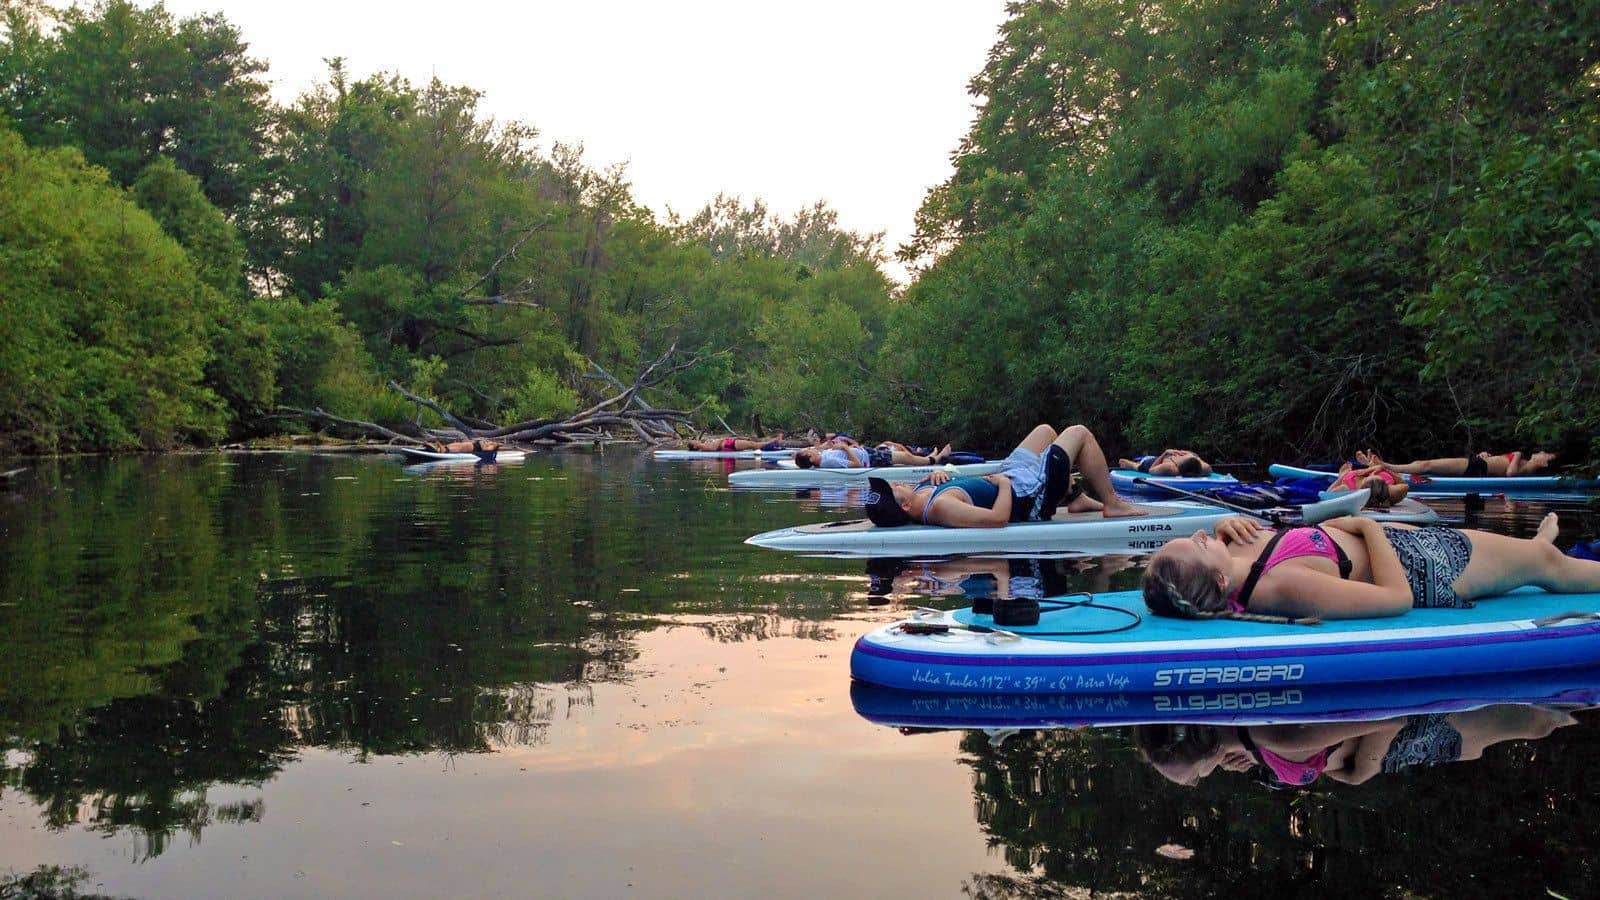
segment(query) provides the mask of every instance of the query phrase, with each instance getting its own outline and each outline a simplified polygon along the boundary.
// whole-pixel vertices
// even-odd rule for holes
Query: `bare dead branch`
[[[387,437],[392,441],[401,441],[412,444],[422,445],[424,441],[415,437],[402,434],[372,422],[348,419],[333,415],[319,408],[311,410],[281,405],[276,408],[281,411],[276,416],[292,415],[327,421],[340,426],[364,430]]]
[[[388,386],[401,395],[421,407],[425,406],[435,412],[462,432],[464,436],[469,438],[479,436],[477,431],[434,401],[413,394],[403,388],[396,382],[390,381]]]
[[[537,301],[527,301],[512,299],[507,295],[502,294],[493,297],[469,298],[462,301],[465,306],[515,306],[529,308],[544,308],[544,303]]]
[[[463,297],[493,277],[504,263],[515,258],[522,247],[537,234],[556,222],[557,217],[552,215],[532,225],[497,258],[486,271],[462,292]]]

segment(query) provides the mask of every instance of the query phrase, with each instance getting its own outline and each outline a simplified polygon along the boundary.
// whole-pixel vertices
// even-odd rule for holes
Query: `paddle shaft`
[[[1132,479],[1135,484],[1157,487],[1182,496],[1224,508],[1277,525],[1287,524],[1284,516],[1265,511],[1249,509],[1217,498],[1193,492],[1168,484],[1141,477]]]

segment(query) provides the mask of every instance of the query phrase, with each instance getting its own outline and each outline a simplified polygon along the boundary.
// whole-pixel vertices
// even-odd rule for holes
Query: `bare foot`
[[[1534,540],[1538,540],[1553,544],[1558,536],[1559,529],[1558,518],[1556,512],[1550,512],[1542,519],[1535,536]]]
[[[1107,518],[1133,517],[1149,515],[1149,511],[1117,499],[1113,500],[1103,501],[1102,517]]]
[[[1069,513],[1098,512],[1103,509],[1103,504],[1084,493],[1080,493],[1077,497],[1070,501],[1066,508]]]

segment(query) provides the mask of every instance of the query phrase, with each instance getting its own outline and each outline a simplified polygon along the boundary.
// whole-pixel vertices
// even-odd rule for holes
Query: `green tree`
[[[202,384],[208,355],[207,329],[218,313],[219,294],[197,276],[187,254],[159,226],[74,150],[33,151],[13,132],[0,132],[0,306],[24,337],[5,350],[0,367],[20,389],[3,393],[5,441],[13,450],[164,447],[186,436],[213,437],[221,433],[225,414],[217,395]]]

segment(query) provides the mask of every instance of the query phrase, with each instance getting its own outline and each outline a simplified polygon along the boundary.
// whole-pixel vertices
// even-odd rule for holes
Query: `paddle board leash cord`
[[[1277,508],[1262,510],[1254,510],[1214,497],[1194,492],[1161,482],[1141,477],[1132,479],[1135,484],[1159,488],[1185,497],[1231,510],[1250,517],[1264,520],[1276,526],[1294,526],[1303,522],[1303,513],[1298,508]]]
[[[992,643],[1019,640],[1023,637],[1069,637],[1112,634],[1129,630],[1142,623],[1142,616],[1135,611],[1112,605],[1097,603],[1090,592],[1076,592],[1058,597],[1035,599],[1027,598],[994,598],[989,609],[996,626],[1037,626],[1042,612],[1055,612],[1076,609],[1093,609],[1121,614],[1132,620],[1117,626],[1093,629],[1038,631],[1030,630],[1022,634],[1000,627],[955,623],[946,620],[944,611],[920,606],[914,613],[912,620],[901,624],[901,631],[908,634],[942,634],[958,631],[987,635]],[[981,613],[978,604],[974,604],[974,613]],[[1082,600],[1070,600],[1065,598],[1082,596]]]

